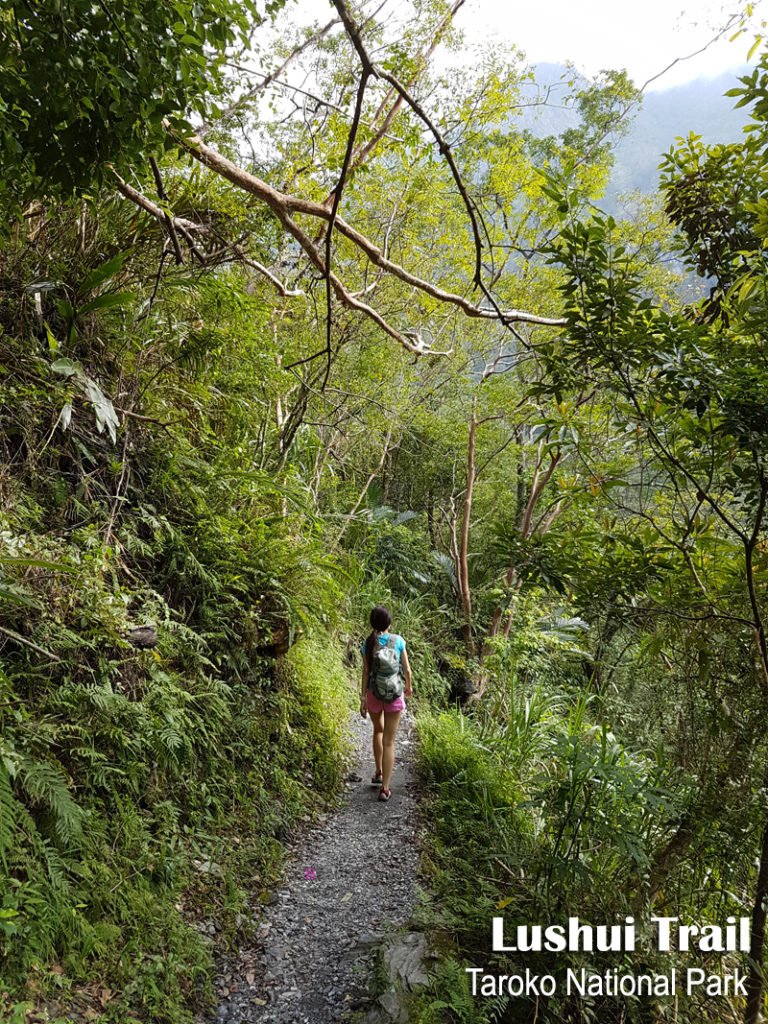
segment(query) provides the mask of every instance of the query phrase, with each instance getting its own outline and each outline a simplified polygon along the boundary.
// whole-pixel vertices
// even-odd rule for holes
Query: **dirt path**
[[[371,724],[357,715],[349,719],[356,755],[347,783],[346,803],[311,829],[290,853],[283,885],[266,912],[257,943],[241,951],[238,960],[226,969],[216,988],[235,988],[210,1020],[221,1024],[335,1024],[348,1018],[350,1011],[368,1009],[367,993],[377,945],[390,930],[409,921],[416,899],[417,843],[416,806],[412,770],[414,736],[411,719],[403,718],[398,734],[391,800],[387,803],[377,801],[378,789],[368,783],[374,771],[370,746]]]

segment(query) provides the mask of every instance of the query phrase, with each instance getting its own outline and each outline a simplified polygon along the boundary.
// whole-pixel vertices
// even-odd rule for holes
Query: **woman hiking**
[[[373,752],[376,771],[371,781],[373,785],[380,785],[379,801],[388,801],[391,796],[390,782],[393,770],[395,737],[402,712],[405,708],[404,696],[412,695],[411,672],[406,651],[405,639],[389,630],[393,619],[387,608],[376,605],[370,615],[371,632],[363,646],[362,690],[360,712],[363,719],[369,713],[373,726]]]

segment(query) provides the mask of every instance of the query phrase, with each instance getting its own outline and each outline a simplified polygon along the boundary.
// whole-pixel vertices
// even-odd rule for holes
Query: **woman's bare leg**
[[[383,780],[382,785],[384,789],[389,790],[394,763],[394,749],[395,737],[400,719],[401,712],[382,712],[384,720],[383,729],[383,757],[382,770]]]
[[[385,724],[384,722],[385,716],[383,711],[376,713],[370,712],[370,716],[373,726],[373,736],[372,740],[373,746],[373,755],[377,774],[382,774],[383,738]]]

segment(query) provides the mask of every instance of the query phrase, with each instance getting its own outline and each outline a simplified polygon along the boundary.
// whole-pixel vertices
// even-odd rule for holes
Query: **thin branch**
[[[290,289],[261,263],[247,256],[240,246],[233,243],[213,253],[205,254],[195,243],[192,237],[193,232],[204,233],[208,231],[207,226],[182,218],[172,217],[164,210],[122,179],[116,170],[111,168],[116,178],[118,190],[127,198],[156,218],[168,228],[176,251],[179,244],[176,231],[182,234],[194,255],[203,263],[208,263],[225,256],[230,252],[235,256],[240,263],[250,267],[268,279],[282,297],[304,297],[305,293],[299,289]],[[162,186],[157,169],[156,180],[159,186],[158,192]],[[180,258],[177,250],[177,262],[184,262]]]
[[[403,105],[404,99],[392,86],[383,99],[373,118],[373,124],[377,122],[389,104],[396,98],[385,117],[370,139],[354,154],[350,168],[350,173],[354,172],[359,166],[363,164],[385,136]],[[436,31],[429,47],[417,58],[416,69],[407,84],[409,88],[413,87],[420,71],[430,60],[455,15],[464,4],[466,0],[455,0],[453,5],[446,14]]]
[[[353,296],[333,271],[326,271],[325,262],[313,241],[290,215],[289,210],[314,213],[325,221],[329,219],[330,211],[320,204],[285,196],[264,182],[233,164],[228,160],[198,141],[198,145],[193,147],[190,141],[183,143],[190,153],[212,169],[263,200],[273,211],[285,230],[295,238],[324,279],[327,273],[336,297],[347,307],[364,313],[385,332],[409,352],[420,355],[450,356],[452,351],[434,351],[415,344],[383,317],[377,310]],[[340,230],[343,223],[340,217],[336,219]]]
[[[731,14],[728,19],[724,27],[713,37],[708,42],[698,49],[682,57],[676,57],[664,68],[646,80],[640,88],[640,93],[645,92],[648,86],[661,77],[678,64],[691,59],[703,53],[707,50],[733,28],[734,24],[738,23],[742,17],[740,14]]]
[[[38,645],[16,632],[5,627],[0,626],[0,632],[19,643],[24,645],[47,657],[50,661],[59,662],[62,661],[58,656]]]
[[[281,297],[306,297],[306,293],[300,289],[290,289],[261,263],[247,256],[240,247],[232,246],[233,251],[238,257],[239,262],[255,270],[270,281]]]
[[[174,229],[181,233],[192,251],[202,262],[206,262],[206,257],[196,245],[192,237],[192,233],[207,233],[207,228],[203,225],[178,217],[171,217],[164,210],[126,182],[119,174],[115,168],[110,166],[111,170],[117,181],[117,189],[135,204],[149,213],[167,228],[169,219]]]
[[[270,83],[271,85],[296,93],[309,99],[319,106],[336,112],[347,118],[351,117],[348,110],[307,90],[280,79],[273,78]],[[260,76],[267,78],[268,76],[261,72],[237,63],[231,63],[227,65],[245,73]],[[398,136],[387,132],[385,136],[389,140],[402,143],[404,140]],[[366,127],[373,127],[366,119],[362,118],[360,123]],[[298,104],[294,103],[298,110]]]
[[[177,264],[182,264],[184,261],[177,233],[173,223],[173,219],[167,211],[164,211],[164,223],[171,240]],[[162,202],[167,202],[168,198],[163,183],[159,166],[154,156],[150,156],[150,164],[155,180],[158,195]]]
[[[138,420],[142,422],[151,423],[159,426],[168,431],[172,425],[186,422],[181,418],[170,421],[164,421],[157,418],[141,414],[128,410],[117,405],[114,405],[114,408],[125,416]]]
[[[374,470],[369,476],[363,489],[353,507],[345,518],[341,528],[333,544],[334,551],[339,546],[351,522],[363,501],[372,483],[383,467],[388,454],[393,430],[393,425],[391,422],[385,440],[381,456],[379,462]]]
[[[388,256],[390,238],[394,223],[400,204],[396,201],[392,208],[389,221],[386,228],[383,241],[383,255],[386,260]],[[383,271],[379,267],[376,276],[371,284],[366,286],[359,292],[353,293],[356,298],[370,294],[377,288],[383,276]],[[367,281],[367,268],[365,278]]]
[[[395,76],[380,69],[372,62],[363,43],[360,32],[346,4],[346,0],[333,0],[362,64],[364,71],[389,83],[426,126],[438,145],[439,152],[448,165],[470,220],[475,250],[475,269],[473,279],[474,286],[482,291],[499,320],[508,327],[507,319],[483,280],[482,273],[482,254],[483,246],[480,227],[488,237],[488,232],[479,209],[468,193],[457,165],[450,146],[427,113],[406,88]],[[523,340],[518,333],[514,332],[519,341]]]
[[[239,113],[243,107],[276,80],[288,66],[309,47],[323,39],[334,26],[339,24],[339,18],[334,18],[316,32],[306,38],[304,42],[298,45],[274,71],[264,75],[262,81],[243,95],[217,118],[215,122],[201,125],[197,130],[198,136],[203,137],[216,125],[227,122]]]
[[[332,254],[332,237],[345,182],[349,169],[361,116],[363,103],[369,76],[364,70],[359,82],[352,124],[348,136],[344,158],[338,182],[334,190],[331,210],[326,229],[325,246],[326,313],[326,343],[327,361],[325,374],[321,390],[327,385],[331,370],[332,354],[332,300],[333,290],[331,280]]]

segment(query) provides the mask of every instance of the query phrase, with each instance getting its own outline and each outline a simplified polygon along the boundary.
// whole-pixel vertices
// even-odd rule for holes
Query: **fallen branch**
[[[29,640],[18,633],[5,627],[0,626],[0,632],[10,638],[32,649],[38,653],[43,655],[53,662],[60,662],[61,660],[58,656]]]

